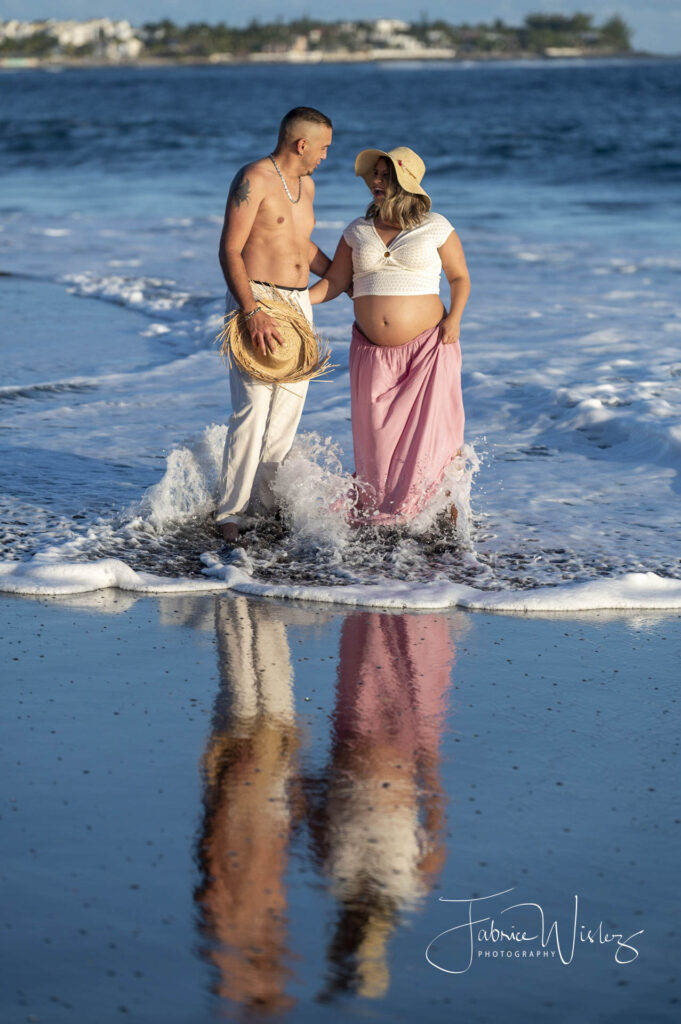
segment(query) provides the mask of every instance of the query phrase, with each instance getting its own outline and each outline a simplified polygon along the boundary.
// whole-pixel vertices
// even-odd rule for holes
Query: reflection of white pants
[[[252,501],[267,510],[274,506],[272,486],[278,467],[290,450],[301,416],[309,382],[287,383],[284,387],[266,385],[250,377],[233,362],[230,368],[230,388],[232,409],[223,457],[216,522],[220,524],[230,522],[239,524]],[[293,304],[297,305],[312,324],[312,310],[307,290],[282,290],[282,295]],[[263,298],[270,292],[268,288],[251,282],[254,299]],[[226,300],[226,315],[239,306],[228,290]]]
[[[216,601],[216,624],[221,681],[224,693],[230,700],[221,704],[221,710],[227,712],[232,719],[244,723],[263,715],[271,723],[294,722],[293,679],[286,624],[276,606],[255,602],[240,595],[235,597],[230,596]]]

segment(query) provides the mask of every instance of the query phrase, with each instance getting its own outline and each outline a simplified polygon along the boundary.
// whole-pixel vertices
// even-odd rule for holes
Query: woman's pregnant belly
[[[360,329],[365,336],[376,345],[391,347],[403,345],[425,331],[437,325],[444,315],[444,306],[437,295],[406,296],[385,296],[367,295],[354,299],[355,318]]]

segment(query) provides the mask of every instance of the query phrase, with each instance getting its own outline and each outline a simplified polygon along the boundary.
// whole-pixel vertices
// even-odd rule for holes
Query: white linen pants
[[[218,494],[218,508],[215,518],[216,524],[233,523],[241,525],[245,516],[255,508],[272,509],[275,503],[272,488],[277,469],[290,450],[301,416],[309,382],[288,383],[284,386],[264,384],[252,378],[233,362],[229,372],[232,412],[229,422]],[[297,305],[312,324],[312,311],[308,290],[282,290],[281,294],[291,303]],[[251,282],[254,299],[268,297],[269,287]],[[226,293],[226,315],[239,307],[231,292]]]

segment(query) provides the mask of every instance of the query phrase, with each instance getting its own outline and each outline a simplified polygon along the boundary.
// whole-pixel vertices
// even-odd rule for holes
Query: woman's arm
[[[352,281],[352,250],[345,240],[341,236],[332,262],[322,279],[309,290],[310,300],[313,305],[328,301],[336,297],[342,292],[348,290]]]
[[[310,271],[321,279],[330,267],[332,262],[328,257],[314,242],[310,241],[309,254],[309,261]]]
[[[450,285],[451,301],[450,310],[443,320],[442,342],[446,344],[455,343],[459,341],[461,318],[470,293],[470,280],[462,245],[456,232],[452,231],[444,243],[438,250],[446,276]]]

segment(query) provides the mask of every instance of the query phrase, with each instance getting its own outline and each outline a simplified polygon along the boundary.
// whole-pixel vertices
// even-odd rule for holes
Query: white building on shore
[[[0,42],[7,40],[18,41],[28,39],[35,35],[46,35],[54,39],[61,49],[78,49],[85,46],[94,46],[98,54],[110,60],[133,60],[140,56],[144,46],[129,21],[106,18],[94,18],[84,21],[51,19],[39,21],[23,22],[16,19],[0,23]]]

